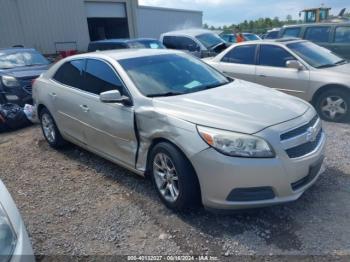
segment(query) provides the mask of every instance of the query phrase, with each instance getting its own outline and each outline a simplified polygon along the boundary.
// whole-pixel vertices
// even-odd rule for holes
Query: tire
[[[350,120],[350,91],[335,88],[324,91],[316,98],[315,105],[316,109],[322,119],[331,122],[344,122]]]
[[[43,134],[46,140],[52,148],[58,149],[63,147],[66,143],[66,142],[61,135],[53,118],[49,111],[45,108],[43,108],[40,112],[40,121]]]
[[[154,186],[162,202],[169,208],[178,211],[184,211],[189,209],[198,207],[200,203],[200,189],[198,179],[192,166],[185,156],[176,147],[169,143],[165,142],[161,142],[152,149],[149,160],[149,169]],[[173,198],[169,184],[172,184],[173,188],[176,187],[174,193],[178,192],[177,197]],[[161,160],[162,158],[169,168],[164,168],[161,164]],[[162,187],[160,185],[162,181],[167,184]],[[163,181],[161,175],[162,171],[164,176]],[[168,181],[165,182],[167,176]],[[167,173],[163,170],[167,170]],[[166,188],[163,190],[160,188]]]

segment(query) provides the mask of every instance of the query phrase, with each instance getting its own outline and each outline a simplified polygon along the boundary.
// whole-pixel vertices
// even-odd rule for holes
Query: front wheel
[[[332,89],[324,92],[320,94],[316,100],[316,108],[321,118],[327,121],[334,122],[343,122],[350,119],[350,92],[346,92],[345,90],[337,89]]]
[[[169,208],[176,210],[185,210],[192,207],[197,207],[200,202],[200,191],[197,177],[192,166],[185,156],[174,146],[169,143],[163,142],[156,145],[153,149],[150,156],[150,162],[149,164],[153,183],[162,202]]]

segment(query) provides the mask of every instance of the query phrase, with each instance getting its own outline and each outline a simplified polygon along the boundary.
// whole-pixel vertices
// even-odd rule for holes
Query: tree
[[[208,29],[209,27],[207,23],[204,23],[203,27],[204,29]]]
[[[287,21],[289,22],[293,20],[292,16],[289,14],[288,14],[286,18]]]

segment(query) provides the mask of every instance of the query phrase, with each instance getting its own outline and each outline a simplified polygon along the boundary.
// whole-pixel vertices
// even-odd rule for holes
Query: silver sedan
[[[179,51],[163,50],[122,50],[85,54],[64,59],[53,66],[34,83],[33,95],[45,138],[52,147],[57,148],[69,141],[144,176],[150,176],[161,199],[168,207],[175,209],[185,209],[201,203],[208,208],[231,209],[264,206],[296,200],[316,181],[321,171],[325,141],[321,121],[312,106],[303,100],[251,83],[226,77],[196,58]]]

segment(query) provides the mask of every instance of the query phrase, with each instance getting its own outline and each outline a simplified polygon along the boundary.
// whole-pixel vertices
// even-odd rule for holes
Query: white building
[[[14,45],[23,45],[27,47],[33,47],[46,54],[53,54],[60,50],[75,49],[79,51],[87,51],[88,42],[101,39],[146,37],[159,38],[161,33],[182,28],[195,27],[201,27],[203,13],[199,11],[140,6],[137,0],[0,0],[0,48],[10,47]]]

